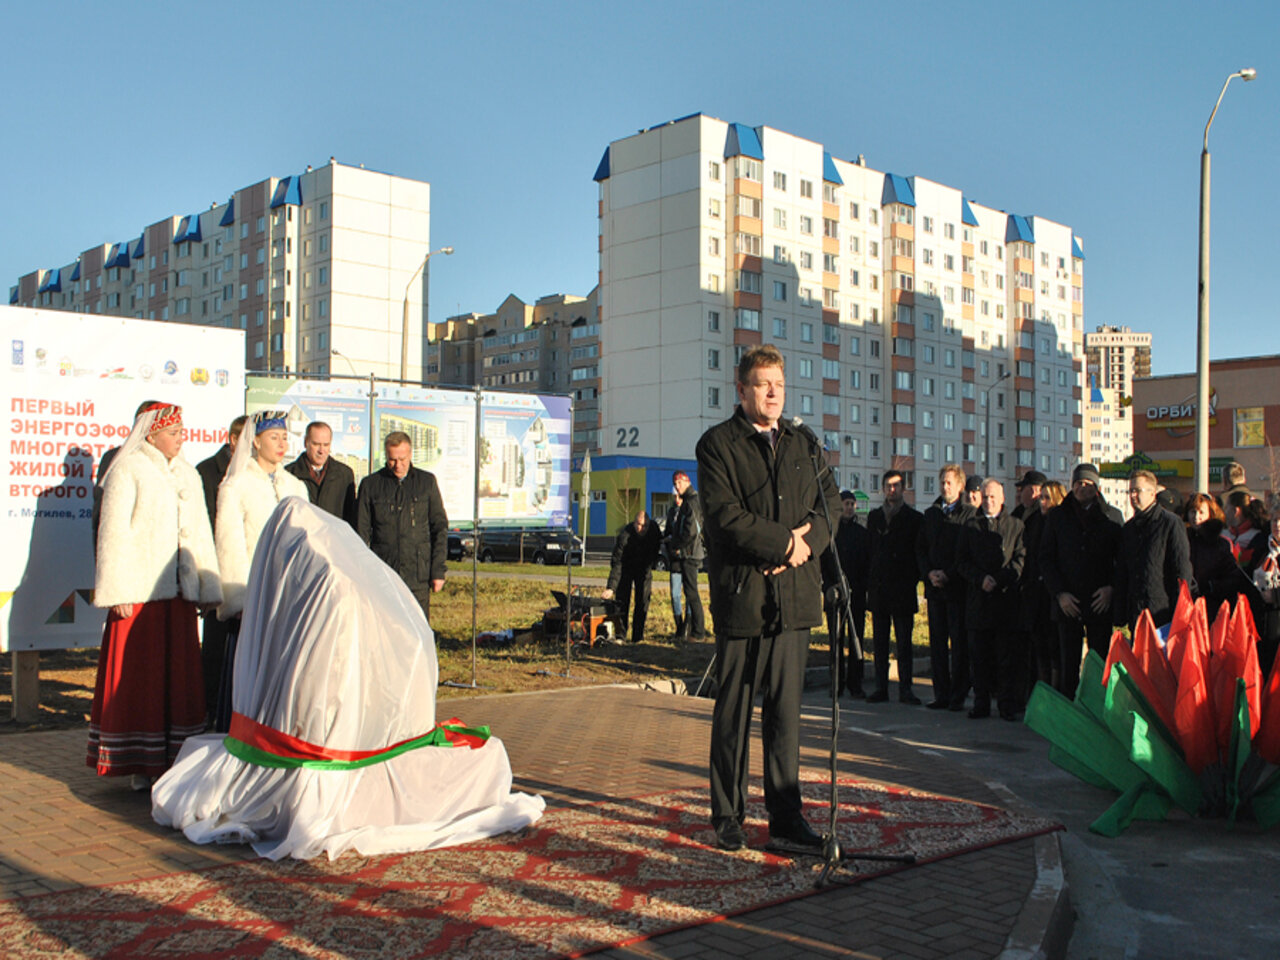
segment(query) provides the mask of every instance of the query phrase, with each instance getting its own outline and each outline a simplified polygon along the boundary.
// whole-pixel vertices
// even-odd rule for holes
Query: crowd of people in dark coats
[[[1014,483],[1018,502],[1006,508],[1004,483],[967,475],[954,463],[940,470],[940,495],[923,513],[905,502],[904,474],[892,469],[882,476],[883,504],[870,512],[865,529],[858,523],[853,492],[842,493],[845,510],[836,534],[836,557],[849,585],[850,602],[847,614],[834,588],[839,576],[831,557],[824,558],[829,631],[840,650],[840,683],[851,696],[875,703],[889,699],[891,637],[896,643],[899,702],[919,705],[914,686],[911,635],[922,581],[927,614],[933,696],[927,707],[963,712],[971,690],[970,719],[989,717],[993,706],[1006,721],[1018,719],[1036,682],[1045,682],[1074,697],[1085,648],[1106,657],[1115,628],[1133,628],[1142,611],[1147,609],[1158,627],[1170,623],[1182,580],[1208,603],[1211,619],[1223,603],[1249,602],[1259,629],[1259,659],[1269,671],[1280,633],[1280,510],[1271,521],[1263,502],[1250,494],[1238,463],[1225,470],[1222,495],[1196,494],[1183,503],[1151,473],[1140,469],[1128,479],[1129,520],[1103,497],[1098,469],[1087,462],[1074,468],[1069,488],[1032,469]],[[870,612],[874,687],[864,690],[864,663],[852,654],[852,636],[861,641]]]

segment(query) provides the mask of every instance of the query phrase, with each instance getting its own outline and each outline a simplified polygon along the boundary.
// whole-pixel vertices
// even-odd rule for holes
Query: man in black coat
[[[1040,574],[1037,554],[1043,523],[1040,501],[1041,495],[1048,478],[1040,471],[1028,469],[1014,485],[1017,492],[1017,503],[1010,515],[1023,523],[1026,560],[1018,590],[1018,604],[1016,649],[1023,653],[1014,665],[1015,687],[1019,703],[1025,704],[1036,679],[1047,679],[1051,672],[1049,662],[1056,662],[1057,642],[1056,631],[1049,622],[1048,600]],[[1054,655],[1046,661],[1050,649]],[[1045,674],[1041,678],[1042,663]]]
[[[1188,539],[1183,525],[1176,516],[1160,507],[1157,501],[1157,479],[1150,471],[1139,470],[1130,477],[1129,498],[1135,513],[1124,526],[1121,539],[1120,588],[1125,619],[1132,629],[1143,609],[1148,609],[1157,628],[1170,622],[1179,592],[1179,581],[1192,581]]]
[[[864,666],[860,651],[855,653],[854,637],[859,648],[864,640],[869,549],[868,533],[856,518],[856,498],[853,491],[841,491],[842,512],[835,536],[835,555],[829,547],[821,555],[827,624],[829,637],[837,652],[837,679],[854,699],[864,699],[866,695],[863,688]],[[839,600],[838,574],[843,571],[850,594],[851,620]]]
[[[916,545],[918,572],[925,585],[930,645],[933,698],[927,705],[930,709],[962,710],[970,683],[968,639],[963,626],[965,594],[965,584],[956,566],[956,551],[964,524],[977,513],[963,498],[966,479],[963,469],[958,464],[946,464],[939,473],[941,494],[939,501],[925,511]]]
[[[430,594],[443,588],[446,570],[448,521],[435,475],[412,466],[412,447],[408,434],[396,430],[384,440],[387,463],[384,468],[364,478],[360,485],[357,502],[357,532],[374,553],[400,575],[428,617]]]
[[[684,640],[706,638],[705,616],[698,589],[698,574],[704,558],[703,535],[703,515],[701,501],[686,472],[679,470],[673,474],[673,490],[679,501],[674,517],[666,532],[669,560],[672,570],[680,574],[683,594],[683,618],[679,624],[678,637]]]
[[[799,780],[799,738],[800,706],[810,629],[822,622],[822,580],[818,556],[831,539],[825,515],[836,516],[841,507],[829,469],[818,475],[814,461],[818,446],[789,422],[780,421],[785,395],[782,354],[770,344],[746,350],[737,369],[738,406],[731,418],[707,430],[696,447],[703,500],[712,614],[715,628],[717,697],[712,720],[710,763],[711,820],[721,849],[740,850],[746,842],[743,830],[749,766],[748,738],[755,694],[761,691],[765,795],[771,838],[818,851],[823,842],[803,817]]]
[[[1004,490],[1000,481],[989,478],[984,481],[982,512],[966,523],[957,551],[957,567],[967,583],[965,616],[969,637],[974,690],[974,706],[967,715],[972,719],[989,717],[992,696],[997,699],[1000,715],[1005,720],[1016,721],[1018,701],[1015,687],[1014,664],[1020,653],[1016,648],[1017,630],[1018,588],[1025,560],[1022,522],[1004,512]]]
[[[917,704],[921,702],[912,689],[913,671],[912,628],[918,605],[917,586],[919,575],[916,547],[923,519],[920,513],[904,502],[904,478],[902,472],[891,468],[882,477],[883,505],[870,513],[868,520],[870,559],[868,582],[868,606],[872,615],[876,689],[867,698],[868,702],[885,702],[888,698],[890,627],[896,637],[900,703]]]
[[[342,518],[354,528],[356,524],[356,488],[354,474],[350,467],[331,458],[332,429],[327,423],[316,421],[308,425],[305,434],[303,454],[284,468],[304,483],[307,488],[310,502],[332,515]]]
[[[207,706],[212,717],[219,699],[220,680],[226,653],[227,638],[233,626],[232,621],[219,621],[215,609],[202,614],[201,654]],[[211,529],[216,529],[217,494],[219,486],[225,475],[247,418],[242,414],[232,420],[228,429],[228,441],[212,456],[197,464],[196,469],[201,479]]]
[[[616,596],[621,635],[620,639],[627,640],[629,610],[633,587],[635,591],[635,609],[630,638],[633,642],[642,642],[651,592],[652,570],[657,560],[662,540],[661,532],[642,509],[632,522],[622,528],[616,538],[611,560],[611,568],[606,588],[603,593],[604,599],[612,599]]]
[[[1123,519],[1119,511],[1107,504],[1099,492],[1100,476],[1094,464],[1082,463],[1073,470],[1071,492],[1062,503],[1049,512],[1041,530],[1038,551],[1039,571],[1050,602],[1050,617],[1057,627],[1060,667],[1058,690],[1066,696],[1074,697],[1079,678],[1082,639],[1087,639],[1088,649],[1107,657],[1116,608],[1114,594]]]

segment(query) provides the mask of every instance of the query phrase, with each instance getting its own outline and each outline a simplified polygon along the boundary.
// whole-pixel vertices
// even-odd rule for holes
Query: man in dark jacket
[[[396,430],[385,438],[386,467],[362,479],[357,500],[357,532],[374,553],[400,575],[428,617],[430,594],[442,589],[445,581],[448,521],[435,475],[412,466],[412,447],[408,434]]]
[[[1073,470],[1071,493],[1045,517],[1038,549],[1039,572],[1049,598],[1051,619],[1057,627],[1060,667],[1058,690],[1066,696],[1074,697],[1079,678],[1082,639],[1087,639],[1088,648],[1106,658],[1109,648],[1112,624],[1116,617],[1114,587],[1120,556],[1120,545],[1123,516],[1104,501],[1099,490],[1100,476],[1094,464],[1082,463]]]
[[[622,528],[616,538],[611,560],[611,568],[606,588],[602,594],[605,599],[617,598],[618,618],[621,629],[621,639],[627,639],[629,608],[633,587],[635,591],[635,609],[630,638],[633,642],[640,642],[643,638],[652,585],[652,570],[657,560],[662,540],[661,532],[642,509],[632,522]]]
[[[218,620],[216,609],[202,613],[201,656],[207,704],[211,718],[218,702],[220,681],[224,661],[227,639],[233,622]],[[228,441],[212,456],[200,462],[196,467],[202,483],[211,529],[216,529],[217,494],[219,486],[226,473],[248,416],[240,415],[232,420],[228,429]]]
[[[692,488],[689,475],[683,471],[673,473],[673,491],[680,500],[673,521],[666,533],[670,563],[673,571],[680,573],[683,596],[683,616],[678,633],[679,639],[706,639],[705,617],[698,589],[698,575],[704,556],[702,529],[703,525],[702,505],[696,490]]]
[[[328,424],[317,421],[309,424],[306,430],[303,453],[285,469],[303,482],[308,491],[310,502],[332,515],[342,518],[354,528],[356,524],[356,490],[354,474],[350,467],[331,457],[332,430]]]
[[[1032,687],[1040,675],[1040,667],[1048,644],[1056,655],[1057,643],[1056,632],[1049,622],[1048,599],[1043,587],[1037,554],[1043,523],[1040,501],[1042,490],[1048,479],[1042,472],[1028,469],[1014,485],[1017,492],[1017,503],[1010,515],[1023,523],[1026,560],[1018,589],[1017,636],[1014,644],[1020,656],[1013,666],[1015,690],[1019,704],[1025,704]],[[1050,672],[1046,664],[1045,675]],[[1050,631],[1053,635],[1049,644]]]
[[[965,586],[956,566],[956,550],[964,524],[976,514],[963,497],[966,478],[963,470],[958,464],[946,464],[939,473],[941,496],[924,514],[916,547],[918,572],[925,585],[930,645],[933,698],[927,705],[930,709],[962,710],[970,683],[968,640],[963,627]]]
[[[974,706],[967,715],[972,719],[989,717],[992,695],[996,697],[1001,718],[1012,721],[1017,719],[1017,697],[1015,689],[1014,665],[1018,657],[1016,624],[1019,584],[1025,559],[1022,522],[1004,512],[1004,489],[999,480],[984,480],[982,512],[967,522],[957,550],[957,566],[967,583],[966,615],[974,689]]]
[[[876,689],[868,697],[868,702],[883,702],[888,699],[890,627],[896,637],[900,703],[920,704],[913,691],[913,665],[912,634],[914,617],[918,606],[917,585],[919,574],[916,547],[923,519],[920,513],[904,502],[904,478],[902,472],[891,468],[882,477],[884,504],[869,514],[870,561],[868,583],[868,606],[872,615]]]
[[[837,652],[837,679],[854,699],[865,699],[863,687],[864,667],[860,652],[855,656],[854,637],[860,647],[864,638],[869,541],[867,533],[856,517],[856,498],[853,491],[841,491],[842,512],[835,536],[835,555],[829,547],[821,555],[826,613],[829,637]],[[843,571],[850,594],[851,618],[839,601],[838,574]]]
[[[1124,615],[1131,628],[1135,625],[1142,609],[1148,609],[1157,628],[1170,622],[1179,590],[1179,580],[1192,581],[1188,539],[1183,524],[1172,514],[1160,507],[1157,501],[1157,479],[1150,471],[1139,470],[1130,477],[1129,498],[1135,514],[1124,526],[1122,534],[1121,591]]]
[[[841,506],[829,469],[819,478],[814,466],[815,444],[790,423],[780,421],[785,395],[782,354],[770,344],[746,350],[737,369],[738,406],[733,416],[704,433],[696,448],[704,509],[712,615],[715,627],[717,696],[712,721],[710,760],[711,819],[720,848],[734,850],[745,847],[744,823],[749,765],[748,738],[755,694],[761,690],[765,793],[771,838],[817,851],[823,842],[803,817],[799,780],[799,738],[800,706],[810,629],[822,622],[822,597],[819,555],[831,538],[825,515],[836,516]]]

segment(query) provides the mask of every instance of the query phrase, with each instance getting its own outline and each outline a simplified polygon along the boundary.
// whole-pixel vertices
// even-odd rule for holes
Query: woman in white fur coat
[[[219,488],[215,538],[223,589],[223,601],[218,611],[218,619],[231,622],[214,720],[215,731],[226,732],[230,725],[233,667],[239,626],[253,554],[263,529],[279,502],[290,495],[309,500],[305,485],[285,469],[283,464],[288,448],[288,436],[284,411],[264,411],[254,415],[246,425],[232,462]]]
[[[94,603],[109,610],[102,642],[91,715],[87,761],[101,775],[132,775],[134,789],[144,789],[171,765],[185,739],[204,730],[205,704],[197,627],[197,609],[217,605],[222,599],[215,551],[199,474],[181,455],[182,429],[181,408],[154,402],[138,413],[132,432],[106,473],[98,540]]]

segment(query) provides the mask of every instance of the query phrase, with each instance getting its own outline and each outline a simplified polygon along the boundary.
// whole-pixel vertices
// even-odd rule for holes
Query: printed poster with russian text
[[[476,400],[474,391],[430,389],[380,384],[375,407],[377,422],[377,461],[374,466],[379,469],[385,464],[383,441],[392,432],[403,432],[410,437],[414,466],[434,474],[440,489],[450,528],[471,529],[474,512],[475,468],[475,428]]]
[[[532,527],[567,527],[569,522],[572,407],[569,397],[485,391],[482,396],[479,471],[479,506],[482,525],[497,526],[504,523]]]
[[[285,463],[291,462],[303,453],[306,428],[310,422],[324,422],[330,426],[332,433],[330,456],[354,470],[356,485],[370,470],[369,382],[352,380],[310,380],[249,375],[247,379],[245,410],[250,414],[265,410],[285,410],[288,429],[289,447]],[[375,461],[374,470],[382,465]]]
[[[94,564],[92,524],[94,477],[103,453],[128,437],[137,406],[147,399],[182,405],[186,430],[181,456],[194,466],[225,443],[228,423],[244,409],[244,336],[241,331],[0,305],[0,318],[9,348],[6,373],[0,380],[0,399],[7,413],[0,465],[6,479],[0,529],[6,549],[0,553],[0,651],[89,647],[99,644],[106,612],[93,606]]]

